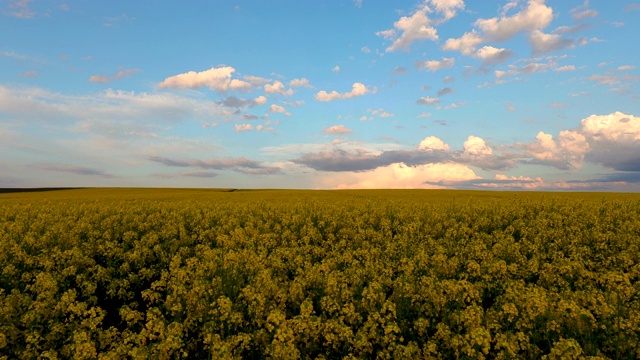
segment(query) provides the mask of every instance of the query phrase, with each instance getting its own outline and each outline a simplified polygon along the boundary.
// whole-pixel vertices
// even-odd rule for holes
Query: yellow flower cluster
[[[424,191],[356,191],[334,192],[292,191],[239,191],[233,192],[158,190],[119,191],[80,190],[41,196],[25,194],[0,196],[0,359],[65,358],[90,359],[227,359],[372,359],[501,359],[524,358],[567,359],[640,359],[640,196],[601,195],[589,197],[564,194],[530,195]]]

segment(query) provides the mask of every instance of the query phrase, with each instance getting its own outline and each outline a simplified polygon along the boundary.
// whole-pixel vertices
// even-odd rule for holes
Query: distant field
[[[335,191],[210,189],[116,189],[96,188],[0,193],[0,358],[168,358],[276,358],[280,359],[343,358],[577,358],[582,357],[632,359],[640,358],[640,194],[588,193],[494,192],[440,190],[347,190]]]

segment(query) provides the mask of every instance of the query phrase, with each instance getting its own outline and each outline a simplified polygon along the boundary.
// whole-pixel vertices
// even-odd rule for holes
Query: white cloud
[[[226,66],[219,68],[212,67],[214,68],[200,72],[191,71],[166,78],[166,79],[157,86],[160,88],[187,89],[198,89],[203,87],[207,87],[211,90],[222,92],[227,92],[231,84],[231,76],[235,71],[234,67]]]
[[[625,141],[627,142],[640,140],[640,117],[625,114],[621,112],[617,112],[607,115],[592,115],[586,118],[581,121],[581,131],[597,141]]]
[[[472,169],[462,164],[448,163],[437,163],[415,166],[407,166],[403,164],[397,163],[364,172],[332,173],[328,176],[318,177],[322,187],[342,189],[357,189],[362,188],[366,189],[385,188],[434,188],[439,186],[428,184],[443,181],[461,181],[479,179]]]
[[[351,134],[352,130],[349,129],[343,125],[334,125],[322,131],[329,134]]]
[[[640,172],[640,117],[619,112],[615,112],[607,115],[592,115],[586,118],[581,121],[580,132],[585,135],[591,146],[591,150],[587,156],[589,160],[617,170],[626,171],[633,171]]]
[[[261,95],[254,99],[254,104],[257,105],[261,105],[266,104],[267,100],[267,98],[266,97]]]
[[[485,46],[476,51],[474,55],[475,57],[480,59],[486,64],[491,64],[506,61],[510,56],[511,58],[512,53],[510,50],[503,48],[496,48],[492,46]]]
[[[488,146],[482,138],[470,135],[463,145],[465,155],[474,156],[474,157],[478,156],[482,156],[491,155],[493,152],[492,148]]]
[[[289,96],[293,95],[293,90],[291,89],[286,90],[284,84],[277,80],[270,84],[266,84],[264,87],[265,93],[270,94],[278,94],[282,95]]]
[[[636,66],[632,65],[622,65],[624,66],[619,66],[617,69],[620,71],[624,71],[635,70],[636,68]]]
[[[403,50],[408,51],[413,42],[420,40],[430,40],[434,41],[438,40],[437,32],[430,18],[426,15],[430,10],[429,6],[424,5],[409,16],[403,16],[393,24],[395,28],[378,32],[376,34],[384,38],[393,40],[392,44],[386,48],[386,52],[391,52],[399,50]]]
[[[455,58],[443,58],[439,62],[438,60],[416,61],[415,64],[419,69],[427,69],[432,72],[434,72],[446,68],[450,68],[454,66],[455,62]]]
[[[272,104],[269,108],[269,112],[274,113],[282,113],[287,115],[288,116],[290,115],[284,107],[278,105]]]
[[[333,70],[331,71],[335,72],[339,72],[341,69],[339,65],[337,65],[331,69]]]
[[[476,47],[480,44],[484,42],[483,38],[474,30],[473,31],[465,33],[462,37],[458,38],[451,38],[447,40],[443,46],[443,50],[452,51],[459,51],[464,55],[471,56],[475,51]]]
[[[304,78],[297,78],[290,81],[289,84],[290,87],[298,87],[313,88],[313,86],[311,86],[308,79]]]
[[[371,50],[366,46],[362,47],[361,50],[362,52],[367,54],[370,53]]]
[[[527,145],[528,154],[543,164],[557,167],[561,169],[581,169],[586,153],[589,152],[590,148],[585,136],[575,131],[565,130],[560,132],[556,140],[554,140],[552,135],[539,132],[534,143]]]
[[[340,93],[334,90],[329,93],[324,90],[320,91],[315,96],[315,100],[323,102],[327,102],[342,99],[348,99],[365,95],[371,91],[362,83],[357,82],[354,83],[350,92],[344,93]]]
[[[419,143],[418,149],[424,151],[432,151],[436,150],[449,151],[450,149],[449,145],[439,138],[434,136],[428,136]]]
[[[512,16],[502,16],[489,19],[479,19],[474,24],[482,31],[485,41],[494,41],[501,42],[509,40],[522,31],[527,31],[540,30],[545,28],[550,24],[553,19],[553,9],[545,5],[545,0],[529,0],[526,8],[517,13]]]
[[[434,7],[437,12],[443,14],[445,21],[449,20],[455,16],[458,10],[465,10],[465,5],[463,0],[430,0],[430,2]]]
[[[236,124],[234,127],[235,131],[238,132],[249,131],[253,130],[253,125],[249,124]]]
[[[545,29],[550,24],[553,19],[553,9],[545,5],[545,0],[529,0],[526,6],[518,12],[511,16],[506,15],[508,12],[517,6],[518,2],[514,1],[508,3],[503,7],[502,14],[498,17],[487,19],[479,19],[474,23],[475,29],[464,34],[459,38],[451,38],[446,41],[443,47],[444,50],[454,51],[458,51],[467,56],[475,55],[474,54],[477,46],[483,43],[492,41],[497,42],[504,42],[514,37],[519,33],[525,31],[533,31]]]
[[[232,79],[229,84],[229,88],[232,90],[242,92],[246,92],[252,89],[253,85],[250,83],[246,81],[236,79]]]

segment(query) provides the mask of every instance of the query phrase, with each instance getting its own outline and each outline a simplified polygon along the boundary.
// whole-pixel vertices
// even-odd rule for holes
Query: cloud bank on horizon
[[[108,3],[74,1],[8,0],[0,3],[0,32],[11,35],[0,46],[0,187],[95,186],[292,188],[430,188],[640,191],[640,49],[633,45],[640,30],[640,3],[636,0],[503,0],[476,2],[460,0],[352,1],[259,3],[245,0],[190,4],[145,1]]]

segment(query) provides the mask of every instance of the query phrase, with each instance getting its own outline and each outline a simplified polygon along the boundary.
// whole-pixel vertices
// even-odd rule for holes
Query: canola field
[[[298,191],[271,190],[73,189],[57,191],[0,194],[0,359],[535,359],[640,359],[640,194],[568,193],[529,193],[417,190]]]

